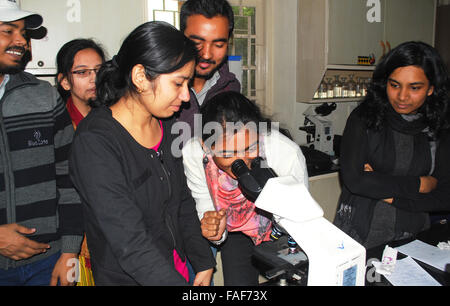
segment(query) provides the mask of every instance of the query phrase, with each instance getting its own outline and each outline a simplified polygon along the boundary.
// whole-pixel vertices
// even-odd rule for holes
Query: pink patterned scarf
[[[270,241],[270,236],[272,223],[268,218],[258,213],[257,209],[254,203],[248,200],[242,193],[238,186],[238,182],[217,167],[211,156],[205,155],[208,161],[204,163],[205,174],[209,190],[214,204],[217,211],[225,209],[227,213],[227,230],[230,232],[241,232],[250,237],[256,246],[265,241]]]

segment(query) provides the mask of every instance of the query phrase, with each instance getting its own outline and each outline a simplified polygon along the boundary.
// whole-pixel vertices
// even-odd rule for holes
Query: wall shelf
[[[328,65],[325,67],[329,70],[345,70],[364,71],[374,71],[376,66],[374,65]]]
[[[306,101],[301,102],[303,103],[319,104],[326,103],[336,103],[355,102],[359,102],[365,97],[357,97],[355,98],[344,98],[326,99],[314,99]]]
[[[369,8],[366,1],[358,0],[298,0],[297,49],[297,86],[296,101],[300,103],[347,102],[354,102],[356,99],[313,99],[314,95],[322,80],[337,70],[342,74],[369,74],[375,70],[375,66],[357,65],[359,56],[375,55],[377,65],[384,52],[380,41],[390,42],[392,49],[404,41],[418,40],[433,45],[436,9],[437,0],[380,0],[380,22],[368,22],[367,15]]]

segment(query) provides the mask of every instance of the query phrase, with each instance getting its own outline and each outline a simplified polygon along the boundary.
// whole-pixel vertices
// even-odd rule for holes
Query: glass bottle
[[[372,78],[368,77],[370,78],[367,78],[366,91],[366,96],[367,94],[372,82]]]
[[[333,94],[334,98],[341,98],[342,96],[342,85],[339,79],[340,77],[339,75],[335,75],[335,79],[333,85]]]
[[[347,98],[348,96],[348,84],[346,80],[347,80],[347,77],[343,77],[341,78],[342,84],[342,98]]]
[[[319,90],[317,89],[314,94],[313,100],[314,99],[318,99],[319,97]]]
[[[329,98],[329,99],[334,97],[334,92],[333,87],[332,78],[327,78],[327,98]]]
[[[367,86],[366,79],[364,79],[362,80],[361,91],[361,96],[364,97],[367,95]]]
[[[324,79],[323,79],[320,84],[319,88],[319,92],[318,93],[319,99],[326,99],[327,97],[327,93],[328,87]]]
[[[356,84],[356,97],[361,97],[362,95],[362,87],[361,78],[358,78]]]
[[[347,84],[348,84],[348,97],[352,98],[356,97],[356,82],[354,80],[354,75],[352,74],[349,75],[349,80]]]

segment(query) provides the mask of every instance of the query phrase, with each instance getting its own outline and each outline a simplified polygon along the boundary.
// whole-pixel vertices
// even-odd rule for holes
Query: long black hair
[[[432,95],[428,96],[423,106],[419,108],[418,113],[421,113],[424,117],[425,122],[434,135],[438,135],[439,131],[450,126],[450,101],[449,94],[450,86],[448,73],[443,61],[439,54],[434,48],[423,42],[411,42],[403,43],[389,52],[381,61],[377,66],[374,72],[372,81],[369,87],[367,95],[361,104],[362,114],[369,128],[377,130],[381,128],[386,118],[387,110],[391,107],[386,93],[388,78],[397,68],[409,66],[421,67],[434,90]]]
[[[60,79],[67,78],[71,84],[72,80],[71,71],[73,66],[75,57],[78,52],[87,49],[92,49],[99,55],[103,63],[105,60],[105,52],[100,44],[91,39],[75,39],[68,42],[62,46],[58,53],[56,58],[57,66],[56,82],[58,91],[63,99],[66,100],[70,95],[70,91],[67,91],[60,85]]]
[[[235,124],[241,122],[243,126],[251,123],[255,124],[258,133],[261,132],[260,128],[264,127],[268,133],[271,129],[271,124],[270,119],[264,117],[258,106],[253,102],[240,93],[232,91],[226,91],[216,95],[203,104],[200,109],[200,112],[202,116],[202,140],[205,142],[213,136],[216,140],[222,133],[227,133],[232,131],[226,131],[226,124],[229,123]],[[211,129],[205,128],[209,123],[214,123],[221,127],[220,131],[221,134],[217,134],[219,131],[216,129]],[[234,133],[238,131],[235,129]]]
[[[121,98],[127,95],[132,95],[137,93],[137,89],[132,82],[132,70],[134,66],[140,64],[144,67],[148,80],[152,81],[162,74],[167,74],[176,71],[197,58],[197,51],[193,42],[184,36],[185,35],[168,23],[159,21],[153,21],[142,24],[130,33],[124,41],[117,55],[103,65],[98,73],[96,81],[97,95],[97,99],[91,103],[93,107],[103,105],[110,106],[114,104]]]

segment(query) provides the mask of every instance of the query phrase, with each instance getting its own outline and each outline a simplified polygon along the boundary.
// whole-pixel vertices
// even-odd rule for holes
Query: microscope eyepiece
[[[270,168],[266,167],[262,167],[262,163],[263,159],[258,157],[251,161],[251,169],[249,169],[245,162],[241,159],[234,161],[231,166],[231,170],[238,180],[239,186],[242,192],[250,201],[254,202],[262,190],[268,179],[272,178],[277,176],[275,172]]]
[[[255,169],[263,167],[262,166],[261,164],[263,160],[261,157],[256,157],[258,158],[253,159],[250,166],[251,166],[251,169]]]
[[[231,166],[231,170],[232,172],[238,179],[243,175],[250,172],[250,170],[242,159],[237,159],[239,160],[234,161]]]

